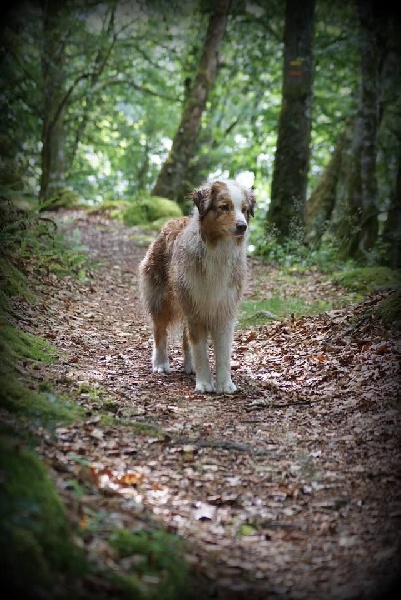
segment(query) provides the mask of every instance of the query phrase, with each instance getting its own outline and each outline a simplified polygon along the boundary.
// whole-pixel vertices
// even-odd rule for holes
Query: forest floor
[[[87,418],[79,424],[58,427],[51,436],[45,429],[38,450],[49,466],[74,524],[84,527],[97,519],[96,533],[83,539],[89,555],[100,564],[124,573],[135,567],[130,559],[118,560],[103,536],[108,524],[132,530],[151,519],[188,541],[187,559],[193,570],[194,597],[224,599],[286,598],[316,600],[376,598],[401,571],[401,402],[399,389],[401,334],[384,327],[370,312],[386,292],[369,296],[366,300],[314,316],[288,319],[236,330],[233,355],[233,378],[240,390],[233,396],[194,393],[194,378],[183,373],[178,341],[171,347],[172,374],[152,374],[150,327],[143,314],[138,297],[137,268],[146,248],[139,231],[98,215],[90,216],[83,211],[59,212],[55,219],[87,247],[94,263],[89,279],[31,277],[40,302],[24,311],[23,325],[29,331],[46,338],[58,349],[61,359],[52,364],[36,364],[30,374],[39,386],[44,380],[85,407]],[[311,299],[339,298],[342,289],[324,281],[315,271],[277,285],[278,269],[250,260],[249,298],[277,294]],[[68,483],[79,480],[82,493]]]

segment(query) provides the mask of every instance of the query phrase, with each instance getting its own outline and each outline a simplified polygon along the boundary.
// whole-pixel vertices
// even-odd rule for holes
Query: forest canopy
[[[295,0],[209,1],[151,0],[113,0],[102,2],[72,0],[68,2],[18,3],[7,11],[1,32],[1,156],[0,172],[3,195],[33,200],[46,209],[78,200],[93,207],[106,202],[135,204],[152,195],[168,197],[187,211],[186,193],[209,177],[239,177],[257,190],[258,208],[254,237],[256,252],[265,254],[273,238],[282,243],[295,238],[313,248],[336,241],[344,258],[399,267],[400,177],[400,46],[397,15],[373,0],[339,3],[332,0],[311,0],[299,9]]]

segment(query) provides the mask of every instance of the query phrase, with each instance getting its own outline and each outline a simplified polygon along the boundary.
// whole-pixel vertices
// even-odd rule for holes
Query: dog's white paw
[[[195,391],[203,393],[207,393],[214,392],[215,390],[215,386],[213,382],[211,381],[196,381]]]
[[[171,371],[171,369],[168,361],[163,363],[154,363],[153,366],[153,372],[156,373],[170,373]]]
[[[237,391],[237,387],[231,380],[220,383],[217,383],[216,388],[216,393],[219,394],[229,394],[233,393]]]

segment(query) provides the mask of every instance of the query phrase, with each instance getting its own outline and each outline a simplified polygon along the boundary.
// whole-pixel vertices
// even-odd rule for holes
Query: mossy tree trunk
[[[65,177],[64,134],[62,99],[65,80],[64,68],[65,58],[64,45],[60,43],[60,34],[61,10],[58,3],[49,2],[43,5],[43,29],[42,66],[43,91],[42,114],[42,140],[41,163],[40,198],[43,202],[53,196],[57,187],[62,187]]]
[[[343,168],[344,157],[347,146],[350,125],[348,125],[342,132],[339,137],[337,143],[329,161],[324,170],[305,207],[304,223],[305,229],[305,242],[311,245],[317,245],[327,229],[333,215],[337,200],[339,184]]]
[[[380,132],[379,142],[381,149],[379,156],[379,167],[384,167],[383,173],[386,186],[384,191],[390,198],[387,214],[382,233],[382,238],[388,249],[384,262],[392,268],[401,268],[401,38],[400,34],[401,28],[401,17],[399,11],[389,20],[386,38],[387,44],[386,59],[382,62],[381,77],[381,96],[384,102],[383,115],[383,125]],[[385,138],[385,143],[380,143],[382,138]]]
[[[313,51],[315,20],[315,0],[306,0],[302,2],[295,0],[287,0],[286,5],[284,40],[284,67],[281,110],[278,129],[278,135],[271,192],[271,200],[266,223],[267,230],[273,227],[276,232],[278,241],[284,241],[302,227],[307,188],[310,152],[311,118],[313,95],[314,67]]]
[[[389,244],[388,262],[389,266],[394,269],[401,269],[401,130],[399,133],[399,145],[398,166],[396,184],[391,200],[390,208],[387,214],[387,218],[385,224],[383,234],[383,239]]]
[[[210,16],[206,36],[196,76],[191,88],[186,97],[180,123],[176,132],[169,155],[163,165],[153,189],[153,195],[161,196],[178,201],[181,206],[185,207],[187,194],[190,190],[191,183],[188,179],[188,171],[190,162],[194,155],[197,140],[201,125],[202,115],[206,107],[206,103],[218,72],[218,61],[219,51],[224,37],[230,8],[231,0],[217,0],[213,5],[213,10]]]
[[[389,212],[381,234],[383,239],[391,248],[391,256],[387,264],[397,264],[401,223],[401,211],[399,193],[396,188],[396,175],[401,149],[400,137],[401,133],[401,54],[400,21],[391,13],[376,15],[371,4],[370,19],[360,13],[361,25],[365,30],[361,35],[361,55],[364,81],[359,92],[359,102],[357,114],[348,124],[340,137],[329,163],[306,205],[305,216],[306,241],[316,243],[327,228],[340,244],[343,258],[352,257],[360,259],[366,258],[366,241],[373,245],[377,237],[378,221],[378,212]],[[391,200],[390,209],[387,202],[390,196]],[[368,44],[370,52],[365,51]]]
[[[360,26],[359,30],[361,59],[361,83],[359,105],[355,121],[352,143],[349,152],[349,164],[346,183],[346,195],[347,203],[338,210],[336,229],[337,236],[342,242],[342,257],[364,260],[375,245],[378,233],[377,180],[376,162],[377,158],[377,139],[380,113],[379,80],[379,65],[381,58],[379,38],[380,32],[380,21],[375,14],[374,0],[358,0],[357,4]]]

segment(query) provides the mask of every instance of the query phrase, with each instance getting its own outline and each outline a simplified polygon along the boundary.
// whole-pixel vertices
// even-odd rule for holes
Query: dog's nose
[[[244,222],[237,222],[236,225],[236,229],[237,233],[243,233],[245,232],[247,228],[247,224]]]

